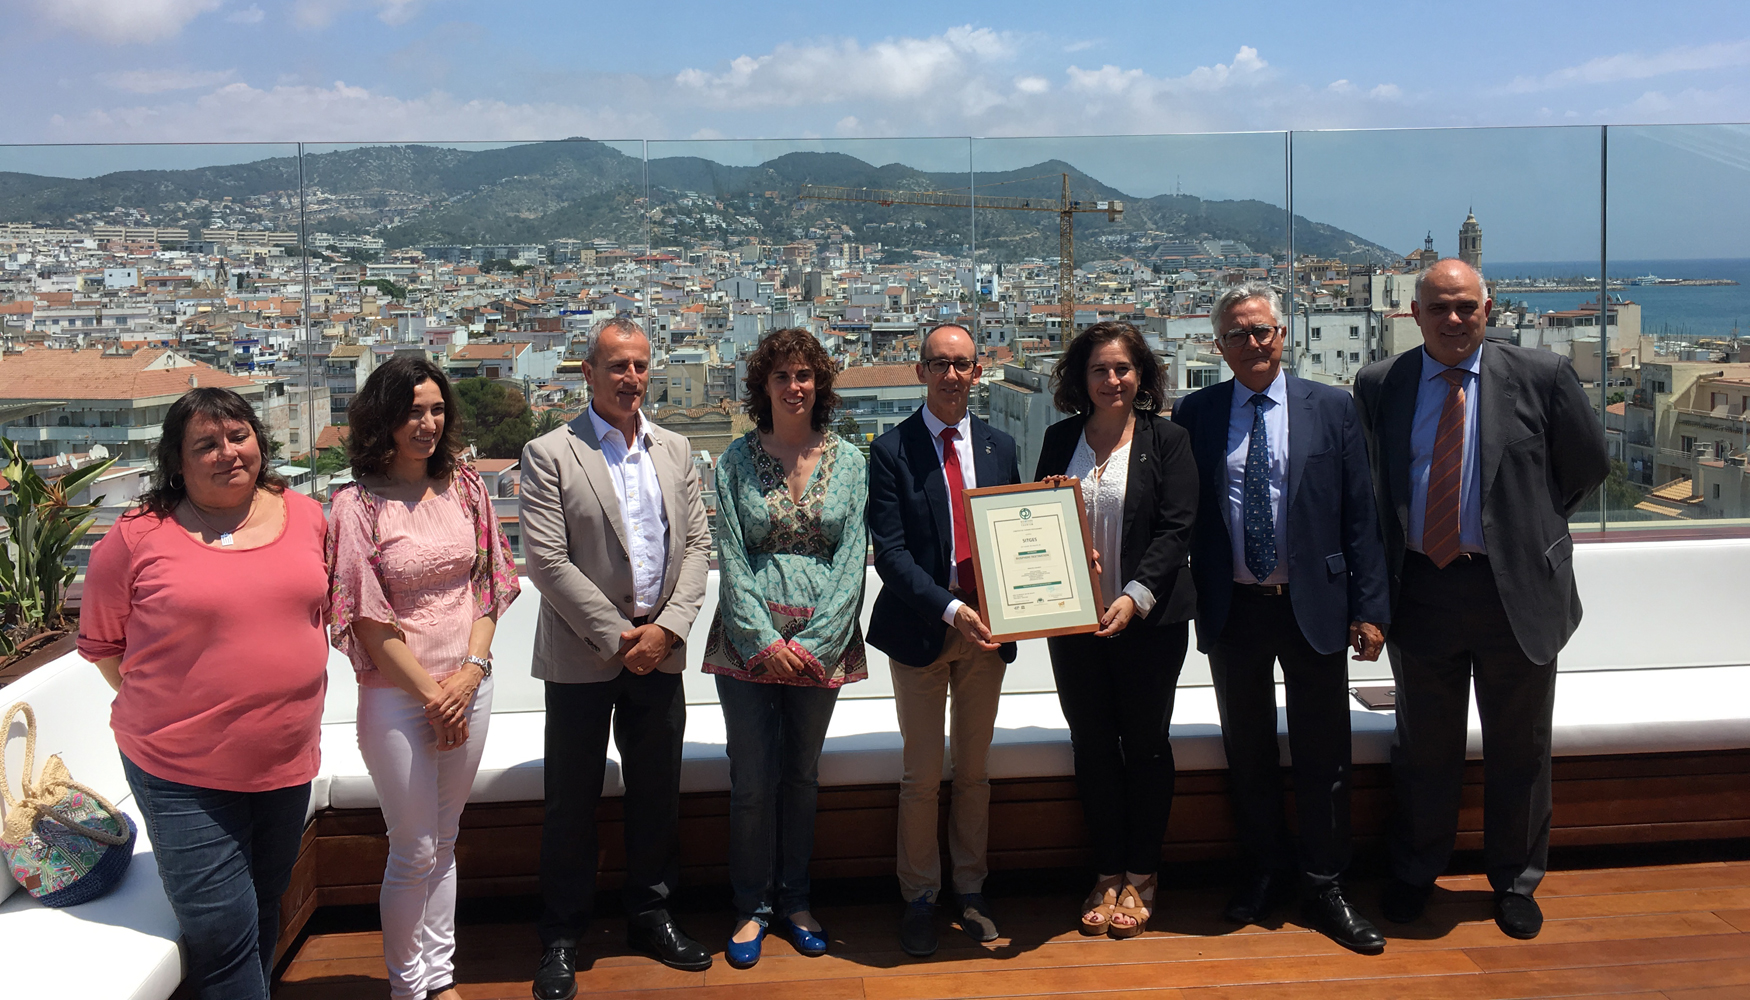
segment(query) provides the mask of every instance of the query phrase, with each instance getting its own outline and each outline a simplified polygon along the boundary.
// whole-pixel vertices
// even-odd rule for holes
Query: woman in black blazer
[[[1095,851],[1097,882],[1082,911],[1082,932],[1122,938],[1141,934],[1151,914],[1174,783],[1174,763],[1167,731],[1196,601],[1187,556],[1198,497],[1198,479],[1187,432],[1160,415],[1165,393],[1163,368],[1138,331],[1126,322],[1101,322],[1074,338],[1052,374],[1056,408],[1073,416],[1047,428],[1035,478],[1078,477],[1098,560],[1101,590],[1107,609],[1098,632],[1048,639],[1059,699],[1071,732],[1076,778]]]

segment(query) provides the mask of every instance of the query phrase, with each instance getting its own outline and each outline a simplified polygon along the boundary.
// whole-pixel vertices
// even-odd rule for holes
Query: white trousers
[[[492,678],[482,680],[469,709],[470,736],[460,749],[439,753],[436,734],[417,698],[397,688],[360,688],[357,718],[358,743],[382,807],[390,848],[380,896],[380,906],[384,954],[393,998],[424,997],[429,990],[452,982],[455,939],[456,868],[454,851],[459,822],[481,760],[491,712]]]

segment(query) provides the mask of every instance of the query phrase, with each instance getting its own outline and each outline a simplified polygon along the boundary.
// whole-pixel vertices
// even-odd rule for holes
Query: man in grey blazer
[[[710,953],[681,930],[666,908],[678,876],[679,777],[685,709],[680,675],[686,664],[683,642],[703,604],[711,535],[687,439],[644,420],[640,412],[649,375],[650,343],[636,323],[616,318],[598,331],[583,367],[592,402],[576,420],[528,443],[522,455],[521,522],[527,574],[542,596],[533,654],[533,674],[546,682],[545,803],[540,869],[544,909],[538,925],[544,951],[532,988],[540,1000],[565,1000],[576,993],[577,948],[591,918],[597,869],[596,810],[603,784],[610,723],[624,776],[625,902],[629,945],[679,969],[699,970],[711,965]]]
[[[1557,655],[1581,620],[1567,519],[1609,473],[1602,425],[1566,357],[1484,340],[1491,301],[1481,274],[1464,262],[1446,258],[1421,274],[1412,308],[1425,340],[1423,347],[1366,367],[1356,377],[1355,390],[1370,453],[1391,581],[1391,628],[1387,641],[1396,683],[1396,737],[1392,756],[1398,815],[1391,842],[1392,881],[1384,898],[1384,916],[1402,924],[1418,918],[1454,847],[1465,758],[1469,693],[1474,679],[1484,751],[1484,853],[1501,930],[1517,938],[1535,937],[1543,922],[1533,894],[1546,870],[1551,816],[1551,736]]]

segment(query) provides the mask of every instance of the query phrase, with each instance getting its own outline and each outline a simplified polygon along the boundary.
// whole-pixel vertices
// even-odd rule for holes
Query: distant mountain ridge
[[[370,146],[308,154],[302,160],[314,231],[377,233],[392,247],[452,243],[542,243],[561,238],[606,238],[642,244],[646,213],[653,215],[651,245],[686,239],[789,241],[823,226],[849,225],[853,242],[962,254],[971,237],[971,220],[964,210],[794,201],[801,184],[913,190],[965,190],[970,178],[963,172],[925,172],[897,163],[876,166],[843,153],[792,152],[754,166],[725,165],[700,157],[659,157],[646,162],[604,143],[580,139],[473,150],[417,145]],[[1051,160],[1010,171],[977,173],[978,190],[1001,184],[998,194],[1056,199],[1066,172],[1076,198],[1124,200],[1126,212],[1116,223],[1096,214],[1077,216],[1077,260],[1090,262],[1134,252],[1152,239],[1218,239],[1245,242],[1257,252],[1281,255],[1287,243],[1283,208],[1256,200],[1207,200],[1187,194],[1137,199],[1061,161]],[[211,217],[175,204],[296,192],[300,165],[295,157],[276,157],[248,163],[181,170],[122,171],[84,180],[0,172],[0,221],[66,225],[71,217],[129,207],[146,212],[155,226],[212,226]],[[1052,213],[979,210],[976,226],[981,261],[1056,256],[1057,236]],[[1400,255],[1350,232],[1296,216],[1296,247],[1302,253],[1386,263]],[[702,212],[757,221],[758,228],[701,218]],[[682,192],[693,192],[712,205],[689,210]],[[284,212],[263,222],[292,227]]]

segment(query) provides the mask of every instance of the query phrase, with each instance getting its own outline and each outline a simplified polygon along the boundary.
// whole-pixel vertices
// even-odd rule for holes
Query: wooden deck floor
[[[1028,890],[1025,876],[1012,876],[1006,892],[991,896],[1006,937],[990,945],[977,945],[942,923],[941,949],[931,960],[910,960],[896,946],[897,903],[867,899],[816,906],[834,941],[830,956],[802,958],[785,942],[769,936],[762,961],[753,970],[732,970],[720,957],[730,921],[728,913],[687,913],[682,924],[716,951],[718,961],[705,973],[680,973],[624,950],[622,921],[598,920],[585,959],[594,962],[580,977],[580,996],[713,1000],[987,998],[1106,995],[1127,1000],[1267,1000],[1337,997],[1347,1000],[1442,1000],[1607,996],[1628,1000],[1740,1000],[1750,997],[1750,861],[1731,860],[1659,866],[1558,871],[1549,875],[1538,895],[1548,920],[1540,938],[1526,943],[1507,938],[1492,923],[1492,896],[1480,875],[1445,877],[1421,922],[1405,927],[1381,923],[1390,941],[1382,957],[1355,956],[1291,920],[1235,930],[1218,917],[1225,893],[1216,887],[1166,891],[1149,935],[1129,942],[1082,938],[1071,921],[1080,894],[1058,884]],[[346,1000],[387,996],[378,933],[362,930],[311,934],[285,968],[277,1000]],[[471,1000],[527,997],[538,946],[531,921],[464,923],[458,957],[460,992]],[[1377,921],[1380,880],[1355,881],[1351,897]]]

